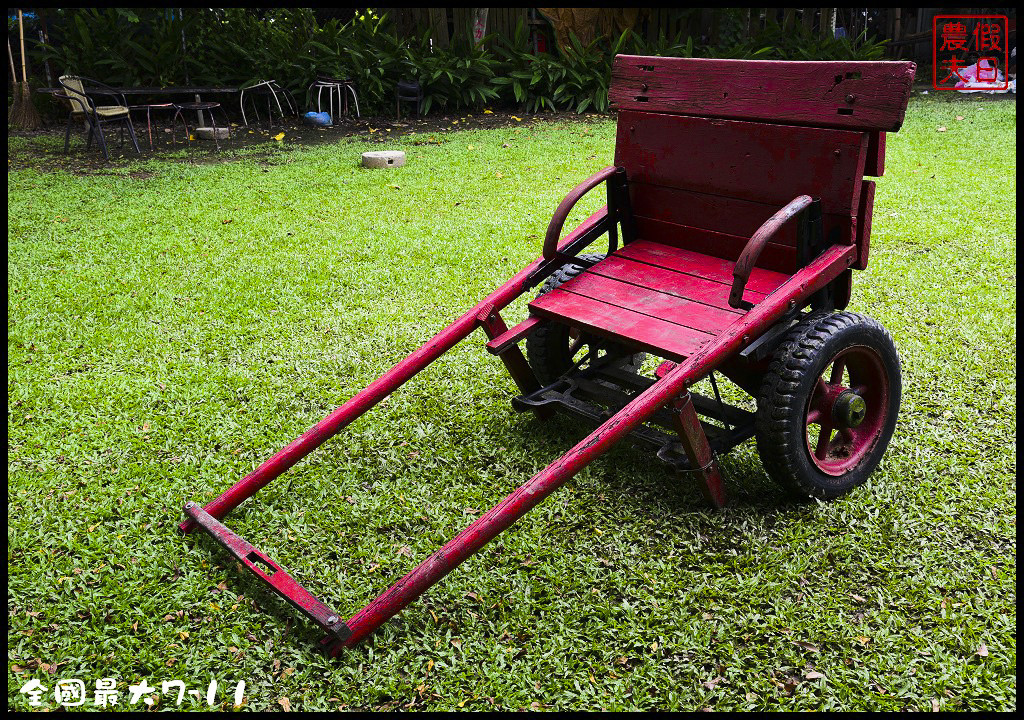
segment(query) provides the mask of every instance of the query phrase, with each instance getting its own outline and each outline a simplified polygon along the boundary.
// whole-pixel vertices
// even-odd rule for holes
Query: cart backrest
[[[916,65],[910,62],[877,62],[751,61],[652,57],[618,55],[615,59],[609,101],[619,111],[615,164],[626,168],[639,237],[734,260],[761,223],[801,193],[821,198],[826,240],[859,246],[857,268],[867,263],[874,184],[862,177],[883,175],[886,132],[897,132],[903,121]],[[787,273],[796,269],[796,223],[790,223],[763,251],[758,265]]]

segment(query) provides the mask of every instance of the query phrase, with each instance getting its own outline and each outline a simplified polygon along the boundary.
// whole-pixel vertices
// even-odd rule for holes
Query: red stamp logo
[[[964,92],[989,91],[1006,92],[1010,86],[1007,75],[1009,57],[1008,34],[1008,17],[1000,15],[936,15],[933,20],[933,87],[938,90],[958,90]]]

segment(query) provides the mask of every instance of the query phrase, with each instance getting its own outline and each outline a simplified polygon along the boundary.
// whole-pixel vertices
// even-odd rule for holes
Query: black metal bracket
[[[555,407],[599,424],[607,420],[657,381],[639,374],[606,365],[565,375],[557,381],[532,393],[512,398],[512,406],[518,413],[542,407]],[[720,455],[754,435],[754,413],[691,392],[690,396],[698,415],[723,423],[724,427],[703,421],[701,423],[713,452]],[[638,425],[629,436],[656,449],[658,458],[680,470],[692,469],[678,438],[671,411],[667,407],[654,413],[646,422]],[[651,426],[655,425],[668,431],[664,432]]]
[[[797,264],[799,268],[805,267],[818,257],[828,247],[839,242],[839,229],[834,227],[827,242],[825,238],[823,219],[820,199],[816,198],[812,202],[801,215],[798,222],[797,239]],[[808,305],[814,310],[835,310],[835,289],[831,283],[809,297]]]
[[[629,193],[627,176],[625,168],[619,167],[614,175],[606,181],[608,217],[612,223],[609,229],[609,256],[617,249],[617,226],[621,228],[623,246],[636,239],[636,231]]]

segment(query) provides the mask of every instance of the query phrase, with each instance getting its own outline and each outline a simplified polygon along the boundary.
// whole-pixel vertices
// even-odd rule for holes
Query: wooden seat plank
[[[611,278],[637,286],[637,289],[650,289],[718,308],[730,313],[739,314],[743,312],[728,305],[729,286],[721,282],[652,265],[614,254],[588,270],[586,274],[595,274]],[[756,302],[764,297],[763,293],[750,292],[751,299]]]
[[[731,309],[725,309],[702,303],[689,298],[667,293],[655,288],[639,286],[619,279],[597,274],[595,267],[560,286],[562,290],[637,312],[666,320],[690,328],[712,333],[719,333],[743,314]],[[700,279],[690,278],[696,282]]]
[[[720,258],[645,240],[637,240],[616,251],[616,256],[679,272],[706,278],[730,286],[733,279],[732,273],[735,263]],[[755,267],[746,286],[748,290],[763,295],[768,295],[789,278],[787,274]]]
[[[710,256],[730,262],[735,261],[749,241],[749,237],[741,237],[638,216],[634,218],[639,237],[648,241],[677,248],[690,250],[705,256]],[[760,267],[775,271],[789,273],[796,271],[796,247],[789,246],[768,242],[764,247],[758,261]]]
[[[689,328],[664,320],[555,288],[533,300],[529,305],[531,311],[541,316],[574,325],[611,339],[624,340],[641,348],[669,358],[681,360],[697,351],[716,336],[712,334]]]

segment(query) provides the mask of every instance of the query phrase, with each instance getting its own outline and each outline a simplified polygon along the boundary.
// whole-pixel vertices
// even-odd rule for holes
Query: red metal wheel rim
[[[872,348],[865,346],[853,346],[838,353],[817,378],[805,410],[805,436],[810,459],[818,469],[829,475],[840,476],[853,469],[873,450],[887,421],[890,391],[889,379],[881,356]],[[866,402],[864,418],[857,426],[851,427],[835,416],[834,410],[837,400],[847,391],[853,391]]]

